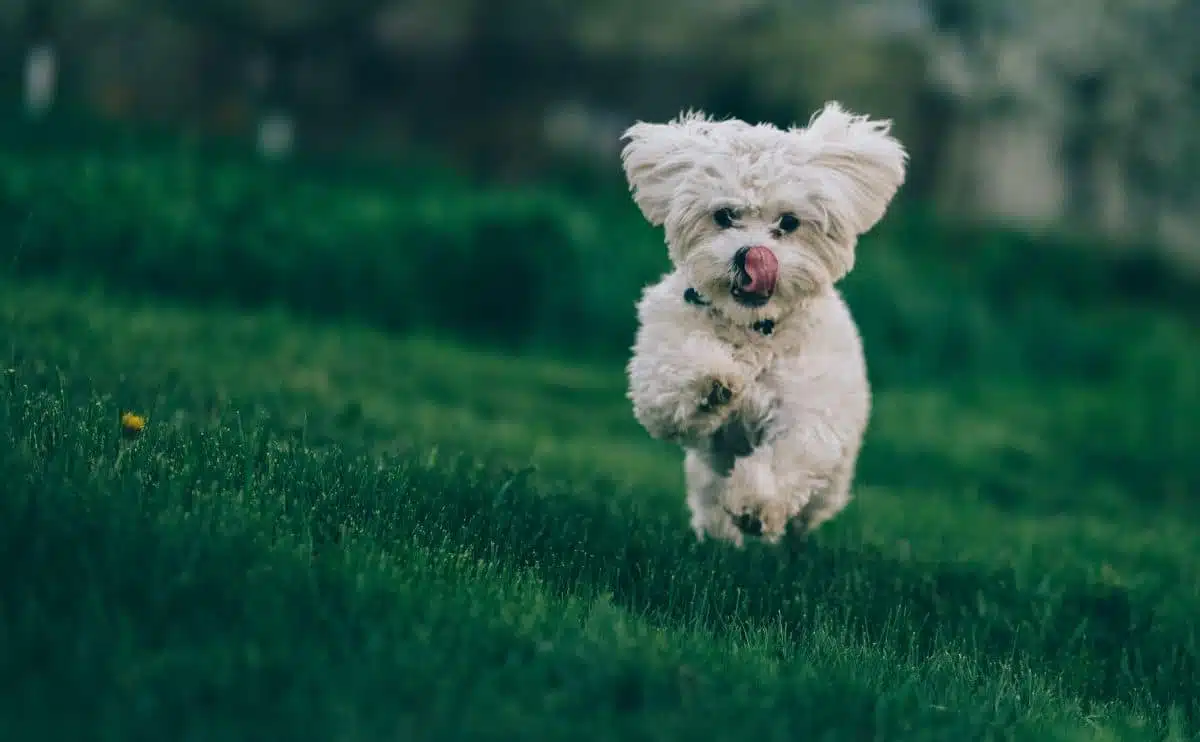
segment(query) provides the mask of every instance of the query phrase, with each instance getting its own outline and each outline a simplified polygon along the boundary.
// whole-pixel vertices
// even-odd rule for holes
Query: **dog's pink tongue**
[[[748,280],[740,287],[744,292],[757,295],[768,296],[774,292],[778,278],[779,266],[777,258],[771,250],[764,246],[753,246],[744,255],[744,270]]]

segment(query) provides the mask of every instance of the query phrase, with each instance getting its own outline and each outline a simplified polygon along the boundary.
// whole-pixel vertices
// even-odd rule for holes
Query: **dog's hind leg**
[[[837,515],[848,505],[852,498],[851,488],[854,476],[854,461],[851,459],[838,468],[829,479],[828,484],[816,491],[793,522],[792,527],[799,535],[806,536]]]

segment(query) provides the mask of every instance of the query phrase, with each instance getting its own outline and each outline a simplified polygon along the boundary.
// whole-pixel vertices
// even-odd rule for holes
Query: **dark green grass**
[[[828,739],[901,738],[954,740],[1002,733],[1055,738],[1083,725],[1077,708],[1057,706],[1057,690],[1019,663],[985,672],[951,643],[927,661],[898,626],[863,636],[834,607],[817,610],[803,628],[758,616],[667,616],[623,606],[611,595],[615,574],[579,575],[569,592],[510,560],[505,546],[542,535],[545,514],[491,506],[450,523],[431,507],[434,496],[461,505],[496,498],[499,482],[474,479],[469,473],[350,460],[273,446],[253,433],[158,431],[123,449],[101,409],[71,410],[21,390],[4,400],[5,474],[21,474],[2,502],[6,565],[23,579],[6,584],[4,675],[22,680],[3,700],[8,738],[286,738],[293,739],[486,738],[788,738],[818,734]],[[663,600],[685,602],[714,588],[701,581],[726,573],[711,557],[672,572]],[[458,544],[460,535],[490,528],[504,538],[485,553]],[[611,533],[577,542],[578,551],[614,548]],[[1126,713],[1102,713],[1104,725],[1125,721]],[[664,563],[645,565],[664,577]],[[517,505],[533,494],[512,492]]]
[[[1124,376],[1106,381],[1026,384],[1002,376],[882,388],[855,504],[802,550],[697,546],[686,529],[676,451],[647,440],[629,417],[619,364],[587,366],[534,357],[514,359],[427,339],[388,337],[360,327],[303,324],[278,313],[250,315],[136,304],[39,285],[0,289],[0,322],[12,362],[0,392],[1,547],[5,565],[0,676],[12,683],[0,702],[3,738],[519,738],[579,736],[584,739],[1189,739],[1196,730],[1200,537],[1195,533],[1194,462],[1183,460],[1197,409],[1197,361],[1186,322],[1164,316],[1142,330]],[[115,419],[124,408],[149,414],[150,424],[138,441],[122,442]]]

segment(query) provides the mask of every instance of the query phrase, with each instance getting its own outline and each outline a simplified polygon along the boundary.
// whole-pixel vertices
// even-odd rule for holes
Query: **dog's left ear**
[[[694,166],[698,148],[706,143],[710,120],[701,112],[688,111],[668,123],[653,123],[639,122],[629,127],[622,136],[622,141],[626,142],[621,154],[622,165],[635,202],[647,220],[655,226],[661,226],[666,221],[674,194],[683,178]]]
[[[792,130],[793,134],[801,138],[803,148],[813,153],[808,165],[822,168],[820,180],[824,207],[828,210],[834,227],[844,232],[844,237],[852,239],[866,232],[882,218],[888,205],[904,180],[908,155],[903,145],[890,134],[891,120],[875,120],[848,112],[836,102],[831,102],[815,114],[806,128]]]

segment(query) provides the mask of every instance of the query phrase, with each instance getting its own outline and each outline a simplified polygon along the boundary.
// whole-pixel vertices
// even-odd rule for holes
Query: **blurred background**
[[[0,7],[5,95],[33,118],[80,112],[111,121],[161,125],[203,136],[250,142],[269,158],[304,152],[358,155],[394,163],[431,151],[469,172],[505,182],[542,177],[549,171],[591,172],[612,177],[621,129],[636,119],[662,119],[690,106],[752,119],[803,121],[827,98],[896,122],[896,131],[912,150],[912,175],[903,195],[954,214],[1040,227],[1051,226],[1101,238],[1104,245],[1152,243],[1192,266],[1199,263],[1200,125],[1200,2],[1178,0],[578,0],[6,0]]]

